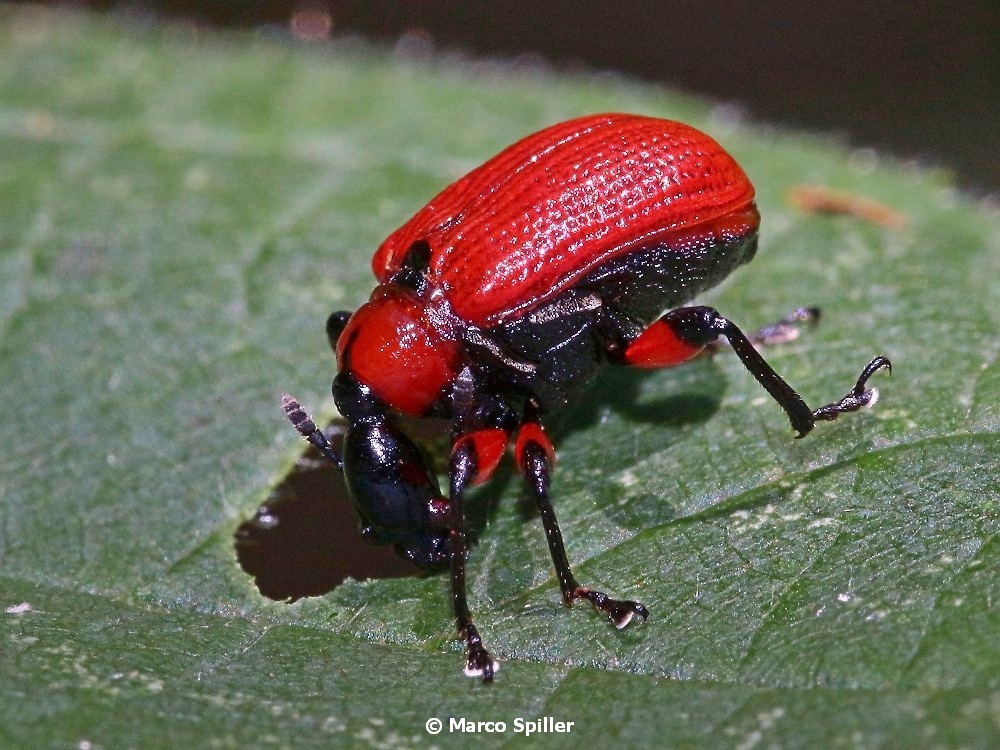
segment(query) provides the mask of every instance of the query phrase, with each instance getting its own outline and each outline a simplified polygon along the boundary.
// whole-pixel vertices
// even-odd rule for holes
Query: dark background
[[[931,165],[951,167],[963,185],[977,193],[1000,191],[1000,1],[970,0],[960,3],[913,0],[909,2],[831,0],[821,3],[798,0],[646,2],[513,0],[478,2],[454,0],[275,0],[147,2],[82,2],[74,5],[155,19],[179,19],[210,26],[291,29],[294,16],[307,34],[328,25],[334,35],[354,32],[389,43],[414,30],[440,50],[458,49],[473,55],[536,55],[563,68],[622,71],[634,77],[745,105],[754,119],[843,135],[853,145],[878,147]]]

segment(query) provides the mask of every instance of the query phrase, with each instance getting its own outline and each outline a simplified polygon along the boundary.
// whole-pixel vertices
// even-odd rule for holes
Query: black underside
[[[478,375],[498,391],[514,396],[534,395],[545,407],[551,408],[566,402],[593,374],[662,313],[692,300],[696,295],[716,285],[740,265],[752,259],[757,249],[757,232],[736,239],[700,238],[641,248],[614,259],[590,272],[576,286],[519,318],[487,330],[470,332],[465,342]]]

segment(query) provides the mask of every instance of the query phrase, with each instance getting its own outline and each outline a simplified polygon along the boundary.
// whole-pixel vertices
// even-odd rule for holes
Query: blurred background
[[[126,15],[148,22],[170,21],[209,27],[234,27],[284,32],[318,45],[335,36],[355,34],[389,45],[404,43],[423,53],[460,51],[472,56],[500,56],[563,70],[587,72],[609,70],[740,105],[751,118],[836,135],[856,147],[873,146],[928,165],[950,167],[963,187],[975,193],[1000,193],[1000,1],[968,0],[960,4],[921,0],[890,2],[771,0],[749,3],[576,0],[495,0],[488,2],[449,0],[183,0],[179,2],[94,2],[73,2],[73,6]]]

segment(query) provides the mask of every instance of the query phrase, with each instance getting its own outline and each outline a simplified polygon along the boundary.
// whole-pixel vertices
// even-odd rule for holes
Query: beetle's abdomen
[[[606,309],[612,306],[644,327],[666,310],[691,301],[695,296],[716,285],[739,266],[752,260],[757,250],[759,216],[755,208],[697,226],[689,234],[672,236],[668,245],[656,243],[636,248],[592,269],[576,286],[599,295]]]
[[[443,191],[382,244],[372,262],[377,277],[383,281],[398,270],[409,247],[417,240],[426,240],[432,248],[427,279],[446,294],[452,309],[461,319],[480,327],[492,327],[567,290],[592,270],[637,247],[670,246],[670,239],[688,237],[697,227],[735,215],[754,218],[753,187],[739,165],[710,137],[682,123],[631,115],[596,115],[557,125],[521,140]],[[756,231],[756,225],[743,224],[742,232]]]

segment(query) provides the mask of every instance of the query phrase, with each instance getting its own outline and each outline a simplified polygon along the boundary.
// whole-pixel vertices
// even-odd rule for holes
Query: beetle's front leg
[[[458,632],[465,641],[467,649],[467,663],[464,671],[467,676],[482,678],[483,682],[491,682],[499,665],[482,644],[482,640],[473,622],[467,601],[465,567],[468,546],[465,527],[464,500],[465,491],[476,479],[478,458],[473,440],[460,441],[455,443],[450,462],[450,509],[449,530],[452,596]]]
[[[670,367],[690,360],[721,336],[725,337],[746,368],[784,410],[801,438],[810,432],[817,421],[833,420],[841,414],[854,411],[874,403],[877,398],[877,391],[866,388],[867,380],[877,371],[883,369],[891,371],[891,363],[885,356],[876,357],[866,366],[847,395],[841,399],[813,410],[809,408],[801,396],[781,378],[756,350],[753,343],[737,326],[710,307],[697,306],[676,309],[662,316],[625,347],[614,350],[613,356],[626,364],[642,368]]]
[[[453,445],[449,464],[450,486],[449,536],[451,555],[452,594],[457,628],[467,645],[467,663],[464,673],[471,677],[481,676],[484,682],[490,682],[499,666],[483,645],[468,608],[465,577],[465,565],[468,547],[465,525],[464,500],[467,488],[485,481],[491,476],[503,456],[508,440],[508,433],[504,426],[509,420],[509,409],[500,402],[489,405],[480,400],[479,388],[470,369],[466,367],[460,372],[454,384],[451,397],[451,406],[453,421]]]
[[[606,613],[617,628],[625,628],[636,614],[645,620],[649,614],[646,606],[634,601],[612,599],[602,592],[580,585],[573,574],[566,553],[560,529],[549,496],[550,474],[554,459],[554,450],[538,419],[538,404],[530,398],[526,405],[523,420],[518,432],[515,448],[517,464],[529,487],[536,502],[543,524],[550,552],[559,581],[564,603],[569,607],[576,599],[586,599],[597,609]]]

